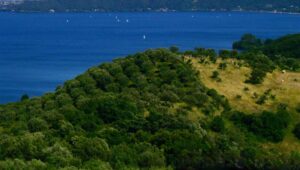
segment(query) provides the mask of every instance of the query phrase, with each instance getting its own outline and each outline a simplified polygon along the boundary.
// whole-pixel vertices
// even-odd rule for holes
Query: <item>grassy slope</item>
[[[264,110],[276,111],[276,109],[280,103],[287,104],[289,109],[292,113],[294,122],[300,119],[299,113],[297,114],[295,109],[300,103],[300,73],[292,72],[288,72],[284,73],[279,70],[275,70],[273,73],[269,73],[261,85],[253,85],[244,83],[251,71],[251,68],[247,67],[243,62],[241,67],[237,66],[237,63],[241,63],[241,61],[231,59],[223,60],[219,59],[216,63],[211,63],[209,60],[201,64],[197,58],[189,58],[192,62],[193,66],[200,72],[199,76],[203,83],[209,88],[214,88],[228,99],[232,107],[236,110],[251,114],[252,113],[258,113]],[[289,152],[295,150],[300,150],[300,142],[290,132],[283,142],[277,144],[267,143],[266,142],[265,147],[276,147],[283,151]],[[271,94],[276,96],[274,100],[268,99],[265,104],[261,105],[256,104],[257,98],[254,98],[254,93],[256,93],[260,96],[269,89],[272,89]],[[221,83],[211,78],[212,72],[216,70],[220,73]],[[223,70],[218,69],[219,64],[223,62],[227,62],[227,68]],[[249,92],[244,90],[245,87],[249,88]],[[237,95],[241,95],[241,99],[237,99]]]

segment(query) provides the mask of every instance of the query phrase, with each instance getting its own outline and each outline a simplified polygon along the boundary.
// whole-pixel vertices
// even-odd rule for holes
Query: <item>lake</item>
[[[202,47],[218,49],[230,49],[232,42],[239,39],[243,33],[252,33],[261,38],[275,38],[290,33],[300,32],[300,15],[288,14],[255,13],[241,12],[192,12],[182,13],[178,12],[158,13],[40,13],[24,13],[2,12],[0,16],[0,104],[19,100],[20,96],[25,93],[31,96],[39,96],[46,92],[53,91],[57,86],[83,72],[90,67],[133,53],[150,48],[167,47],[175,45],[184,50],[196,47]]]

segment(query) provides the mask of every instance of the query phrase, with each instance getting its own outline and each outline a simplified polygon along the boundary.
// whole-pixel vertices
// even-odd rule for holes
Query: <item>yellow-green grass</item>
[[[261,113],[263,111],[276,111],[280,103],[288,104],[287,105],[292,114],[292,122],[288,130],[288,132],[284,140],[279,143],[266,142],[262,146],[266,148],[275,148],[280,150],[284,153],[289,153],[292,151],[300,151],[300,141],[291,133],[295,124],[300,122],[300,114],[296,112],[296,107],[298,107],[300,103],[300,72],[288,72],[277,69],[272,73],[268,73],[262,84],[256,85],[245,83],[245,81],[249,76],[251,72],[251,68],[249,67],[242,61],[234,59],[225,59],[227,60],[218,59],[216,63],[213,63],[207,59],[206,61],[200,63],[199,59],[190,57],[186,57],[187,60],[191,60],[193,67],[200,73],[199,76],[200,80],[204,83],[206,87],[214,89],[220,94],[225,96],[228,100],[233,109],[249,114]],[[275,99],[268,99],[265,104],[260,105],[256,103],[259,97],[263,95],[268,89],[271,89],[271,94],[275,96]],[[220,81],[211,78],[212,72],[216,70],[219,72]],[[225,62],[227,63],[227,68],[223,70],[218,69],[220,63]],[[254,98],[254,93],[258,94],[258,98]],[[250,90],[245,90],[246,87]]]
[[[230,59],[224,60],[218,59],[216,63],[212,63],[208,61],[200,64],[199,59],[195,58],[189,58],[192,62],[193,66],[201,73],[199,75],[201,80],[208,88],[212,88],[216,90],[227,98],[234,109],[248,113],[257,113],[266,110],[275,111],[280,103],[288,104],[289,108],[295,109],[300,103],[300,73],[294,72],[283,72],[280,70],[276,70],[272,73],[268,73],[262,84],[256,85],[245,83],[245,81],[249,76],[251,72],[251,68],[247,67],[243,62],[242,66],[238,66],[237,63],[242,62],[234,59]],[[268,99],[264,105],[260,105],[255,102],[269,89],[271,89],[271,95],[275,96],[275,99]],[[216,70],[219,72],[219,76],[222,80],[219,82],[211,78],[212,72]],[[227,68],[223,70],[218,69],[220,63],[225,62],[227,63]],[[254,98],[254,93],[256,93],[258,97]],[[246,87],[250,90],[245,90]]]

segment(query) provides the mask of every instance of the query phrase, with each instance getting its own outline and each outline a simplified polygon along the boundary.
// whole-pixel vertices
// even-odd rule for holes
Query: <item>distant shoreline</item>
[[[291,12],[279,11],[259,10],[164,10],[142,10],[122,11],[115,11],[95,10],[66,10],[52,11],[51,9],[47,11],[43,10],[39,11],[23,10],[12,10],[0,9],[0,13],[4,12],[21,13],[171,13],[175,12],[180,13],[191,13],[196,12],[194,13],[201,12],[222,12],[226,13],[230,12],[243,13],[260,13],[279,14],[299,15],[300,15],[300,12]]]

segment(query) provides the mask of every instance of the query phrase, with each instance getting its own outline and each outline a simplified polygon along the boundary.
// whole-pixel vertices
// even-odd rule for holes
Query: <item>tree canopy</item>
[[[193,67],[184,54],[189,54],[193,57],[200,58],[204,55],[213,60],[216,54],[213,50],[199,48],[189,53],[180,53],[178,49],[172,47],[172,51],[165,49],[149,50],[94,67],[57,88],[55,92],[46,94],[36,98],[22,97],[21,101],[0,106],[0,169],[118,169],[158,169],[163,170],[180,169],[232,169],[237,168],[260,169],[267,167],[274,169],[291,166],[300,167],[300,160],[296,152],[290,155],[274,153],[274,148],[269,149],[262,146],[264,142],[278,143],[284,139],[291,123],[288,110],[273,112],[264,112],[256,116],[249,116],[245,113],[237,112],[230,106],[227,99],[215,90],[207,88],[199,78],[199,74]],[[252,62],[268,61],[263,54]],[[297,125],[294,132],[298,137],[299,129]],[[236,57],[236,52],[225,53],[232,54]],[[198,114],[202,115],[198,117],[192,116]]]

